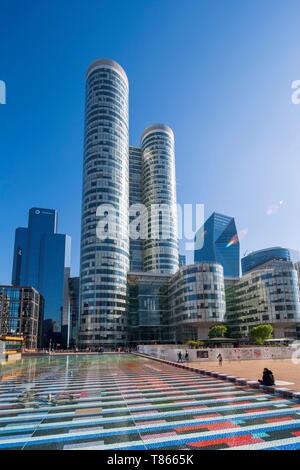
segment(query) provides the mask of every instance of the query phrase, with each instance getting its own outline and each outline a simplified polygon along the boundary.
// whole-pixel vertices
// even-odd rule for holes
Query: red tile
[[[187,445],[190,447],[197,447],[195,448],[214,446],[220,444],[225,444],[231,447],[237,446],[254,444],[264,442],[262,439],[258,438],[253,438],[252,434],[245,434],[247,435],[229,437],[221,438],[214,440],[205,440],[197,442],[188,443]]]
[[[209,407],[205,406],[195,406],[197,405],[193,406],[183,407],[183,410],[193,410],[202,409],[206,409]]]
[[[284,417],[272,418],[264,420],[268,423],[274,423],[284,421],[291,420],[295,419],[292,417],[286,416]],[[299,424],[300,426],[300,422],[299,420]]]
[[[224,421],[224,422],[205,424],[205,423],[197,425],[192,425],[185,427],[175,428],[176,433],[177,432],[184,432],[192,430],[206,429],[210,431],[212,430],[229,429],[238,427],[238,426],[229,421],[230,422]]]
[[[274,409],[270,407],[267,407],[263,408],[257,408],[249,409],[245,410],[245,413],[250,413],[261,412],[273,410]]]
[[[220,417],[218,416],[222,417],[223,416],[219,413],[207,413],[209,414],[205,414],[201,415],[201,418],[206,419],[204,418]],[[195,415],[194,417],[193,415],[193,419],[199,419],[199,415]]]

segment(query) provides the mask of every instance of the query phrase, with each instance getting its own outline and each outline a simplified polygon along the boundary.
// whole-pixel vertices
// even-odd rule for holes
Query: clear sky
[[[59,213],[59,232],[72,235],[72,266],[74,275],[78,274],[82,176],[84,88],[85,71],[89,63],[98,57],[112,57],[126,69],[130,83],[130,127],[131,143],[138,144],[142,129],[155,122],[164,122],[173,128],[176,139],[177,198],[180,203],[204,203],[206,218],[213,210],[235,216],[238,228],[244,236],[240,253],[278,244],[300,250],[300,107],[291,103],[291,82],[300,78],[300,15],[299,0],[27,0],[0,0],[0,78],[7,84],[7,105],[0,105],[0,151],[1,161],[0,184],[1,195],[0,262],[0,283],[10,282],[15,227],[27,225],[28,208],[35,206],[58,209]]]

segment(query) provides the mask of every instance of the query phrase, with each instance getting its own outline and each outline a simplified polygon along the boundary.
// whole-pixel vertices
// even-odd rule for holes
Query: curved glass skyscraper
[[[86,81],[85,134],[84,151],[82,218],[81,247],[81,266],[80,270],[81,284],[81,314],[80,347],[119,346],[126,343],[126,287],[129,264],[128,203],[129,194],[128,169],[129,165],[128,156],[129,147],[128,138],[128,80],[126,74],[120,65],[109,59],[100,59],[92,63],[88,69]],[[110,211],[110,206],[115,210],[116,236],[100,237],[97,229]]]
[[[148,211],[148,237],[144,244],[144,271],[148,271],[160,273],[171,274],[175,273],[178,269],[179,258],[178,251],[177,220],[176,197],[175,161],[174,142],[174,135],[172,129],[167,126],[161,124],[157,124],[147,128],[143,133],[142,138],[143,203],[146,207]]]

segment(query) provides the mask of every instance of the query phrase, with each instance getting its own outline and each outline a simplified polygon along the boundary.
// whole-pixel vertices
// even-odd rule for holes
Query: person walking
[[[177,355],[178,359],[178,363],[180,362],[184,362],[182,360],[182,352],[180,351],[178,351]]]
[[[189,354],[187,350],[185,352],[185,361],[188,362],[189,360]]]
[[[223,358],[220,352],[217,357],[219,364],[219,366],[222,366],[223,360]]]

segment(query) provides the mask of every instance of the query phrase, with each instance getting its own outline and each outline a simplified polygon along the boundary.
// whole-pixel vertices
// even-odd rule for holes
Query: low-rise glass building
[[[297,338],[297,326],[300,322],[300,302],[297,273],[292,263],[285,261],[281,261],[273,260],[254,270],[246,274],[240,279],[226,285],[226,321],[230,327],[231,335],[237,337],[248,337],[251,327],[256,325],[265,323],[272,324],[274,331],[274,338]]]
[[[38,342],[39,327],[43,314],[42,310],[43,306],[43,300],[38,291],[31,287],[4,286],[0,286],[0,336],[2,337],[11,336],[24,338],[24,346],[28,349],[33,349],[37,348]]]
[[[225,296],[223,267],[217,263],[200,263],[195,265],[181,266],[178,272],[172,277],[169,287],[169,320],[172,342],[183,342],[189,339],[207,339],[209,328],[218,323],[224,321],[225,311]]]
[[[169,309],[168,298],[168,284],[170,280],[170,275],[153,273],[129,273],[128,278],[128,346],[133,347],[139,344],[170,343],[170,336],[168,320]]]
[[[246,256],[242,258],[241,262],[242,266],[242,273],[243,275],[255,269],[269,261],[275,260],[288,261],[295,263],[300,261],[300,255],[298,251],[286,248],[280,247],[273,247],[255,251],[250,253]]]
[[[0,339],[0,366],[3,361],[4,363],[5,357],[5,342]]]

